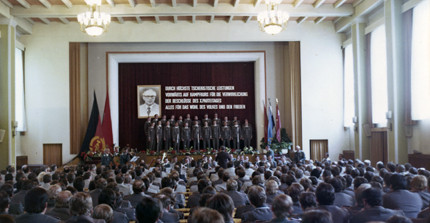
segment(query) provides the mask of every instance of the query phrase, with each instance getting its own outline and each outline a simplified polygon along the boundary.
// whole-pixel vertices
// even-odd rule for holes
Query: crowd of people
[[[11,165],[1,172],[0,203],[0,222],[29,222],[33,223],[68,222],[90,222],[123,223],[131,222],[146,223],[178,223],[182,218],[191,223],[260,222],[346,223],[377,222],[402,223],[417,222],[429,222],[430,217],[428,183],[429,171],[422,168],[415,168],[409,164],[377,163],[373,167],[368,160],[313,161],[309,160],[295,162],[284,156],[275,158],[270,155],[255,156],[253,160],[246,156],[233,157],[222,149],[216,157],[206,156],[196,160],[189,156],[181,160],[173,156],[169,161],[157,160],[152,167],[143,161],[136,165],[126,164],[115,166],[100,166],[84,164],[76,166],[65,166],[58,170],[55,165],[48,168],[31,170],[26,165],[16,171]]]
[[[222,146],[235,149],[241,149],[244,147],[250,147],[253,136],[253,129],[246,118],[241,125],[241,123],[236,116],[230,121],[226,115],[223,120],[219,119],[216,112],[211,120],[206,113],[201,120],[197,115],[192,120],[190,114],[186,115],[185,119],[180,115],[176,121],[174,114],[168,120],[165,114],[160,120],[156,114],[153,118],[149,117],[145,122],[144,129],[147,149],[159,152],[171,148],[177,151],[180,149],[188,149],[192,146],[196,150],[211,148],[217,150]]]

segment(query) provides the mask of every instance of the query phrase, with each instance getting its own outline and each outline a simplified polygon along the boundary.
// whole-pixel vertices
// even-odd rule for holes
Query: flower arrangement
[[[90,150],[86,152],[81,152],[80,156],[81,156],[83,160],[87,162],[95,160],[93,159],[96,158],[100,158],[101,156],[101,152],[95,152]]]

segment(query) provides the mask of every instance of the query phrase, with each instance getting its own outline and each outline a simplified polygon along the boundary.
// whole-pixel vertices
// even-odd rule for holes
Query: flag
[[[80,153],[81,157],[84,157],[83,153],[85,154],[89,151],[90,147],[90,144],[93,138],[96,134],[97,129],[99,129],[98,124],[99,126],[100,120],[98,105],[95,93],[94,91],[94,99],[93,103],[90,117],[86,133],[83,141],[81,147]]]
[[[270,145],[272,137],[273,137],[273,132],[272,132],[274,127],[275,121],[274,123],[274,118],[272,112],[272,110],[271,105],[269,100],[269,105],[268,110],[269,108],[268,115],[268,126],[267,130],[268,134],[268,144]]]
[[[263,101],[264,111],[264,141],[268,141],[268,131],[267,133],[268,125],[267,111],[267,107],[265,101]]]
[[[108,145],[111,150],[112,154],[113,152],[113,141],[112,124],[110,111],[109,94],[107,93],[104,110],[103,120],[102,125],[102,129],[103,135],[106,145]]]
[[[278,104],[278,100],[276,98],[276,137],[279,143],[280,141],[281,143],[281,127],[280,112]]]

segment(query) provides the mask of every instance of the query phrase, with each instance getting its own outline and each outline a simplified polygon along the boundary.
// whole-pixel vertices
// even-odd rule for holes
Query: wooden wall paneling
[[[78,154],[80,150],[81,126],[81,120],[80,87],[80,43],[69,43],[69,82],[70,104],[70,154]]]
[[[28,163],[28,156],[16,156],[16,165],[17,169],[22,169],[20,168],[24,165],[27,165]]]
[[[62,144],[43,144],[43,164],[46,165],[50,165],[55,164],[58,166],[62,166]]]

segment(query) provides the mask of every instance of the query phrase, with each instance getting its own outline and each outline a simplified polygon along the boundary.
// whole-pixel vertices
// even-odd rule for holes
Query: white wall
[[[341,50],[342,36],[335,33],[332,22],[324,22],[318,25],[308,22],[298,25],[292,22],[283,33],[273,36],[260,32],[256,22],[245,24],[238,21],[228,25],[221,21],[210,24],[205,22],[172,24],[167,22],[159,24],[148,23],[138,24],[127,22],[123,25],[112,24],[106,34],[98,38],[92,38],[80,32],[77,22],[66,25],[53,23],[49,25],[36,24],[33,28],[33,34],[20,39],[26,47],[26,94],[28,122],[28,133],[21,138],[21,147],[17,151],[29,156],[29,163],[39,163],[43,162],[42,143],[63,143],[63,164],[75,156],[69,154],[69,77],[68,42],[100,42],[100,44],[89,44],[89,83],[96,91],[100,108],[104,107],[105,83],[99,77],[106,75],[104,66],[98,67],[106,62],[104,51],[118,50],[131,51],[156,51],[243,50],[267,50],[267,96],[271,98],[282,98],[283,86],[282,68],[282,50],[277,41],[301,41],[303,128],[303,147],[309,158],[309,139],[328,139],[331,156],[336,159],[338,153],[349,145],[347,133],[343,131],[342,86],[342,61]],[[91,108],[92,95],[88,101]],[[90,64],[96,65],[97,69]]]
[[[424,154],[430,154],[430,136],[429,138],[430,132],[430,119],[425,119],[427,120],[421,120],[413,127],[412,136],[408,141],[408,153],[413,153],[414,150],[420,152]]]

